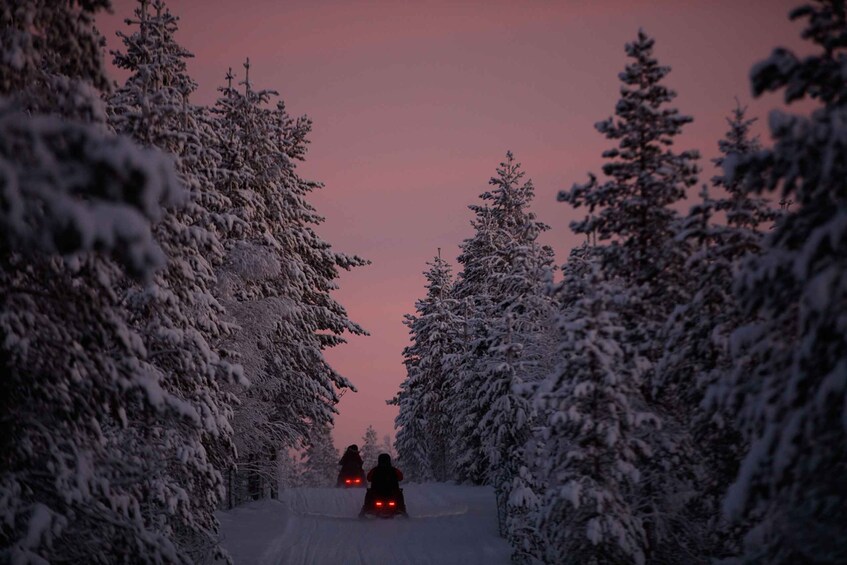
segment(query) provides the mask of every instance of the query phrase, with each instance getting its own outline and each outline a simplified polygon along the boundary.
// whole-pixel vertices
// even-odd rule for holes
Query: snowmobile
[[[337,481],[337,486],[340,488],[359,488],[367,486],[362,472],[346,473],[342,469],[339,473]]]
[[[364,471],[362,467],[363,461],[358,451],[358,446],[352,443],[346,450],[343,456],[339,462],[341,468],[338,474],[337,483],[337,487],[342,488],[346,488],[365,487],[367,484]]]
[[[386,495],[373,493],[369,488],[366,494],[365,503],[359,515],[360,518],[365,518],[368,514],[382,519],[393,518],[399,515],[404,517],[408,517],[405,507],[405,503],[402,489],[393,495]]]

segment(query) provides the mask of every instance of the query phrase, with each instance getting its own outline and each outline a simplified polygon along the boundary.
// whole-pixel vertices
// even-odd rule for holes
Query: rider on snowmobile
[[[346,450],[339,463],[341,467],[338,477],[337,486],[345,486],[345,479],[358,479],[364,483],[364,476],[363,461],[356,444],[351,444]]]
[[[403,478],[403,473],[397,468],[392,466],[390,454],[383,453],[378,456],[378,462],[377,466],[370,470],[367,475],[367,480],[371,482],[371,487],[366,491],[365,500],[360,516],[364,514],[366,510],[370,508],[376,496],[396,499],[397,509],[399,513],[406,514],[404,498],[399,483]]]

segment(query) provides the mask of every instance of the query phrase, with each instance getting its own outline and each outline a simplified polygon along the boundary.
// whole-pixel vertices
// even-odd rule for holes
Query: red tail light
[[[361,483],[361,479],[356,479],[353,481],[357,484]]]
[[[350,479],[346,479],[345,482],[347,484],[351,484],[352,481]]]
[[[376,501],[375,505],[379,507],[383,506],[383,502],[379,501]]]
[[[389,504],[389,506],[393,507],[397,504],[393,501],[390,501]]]

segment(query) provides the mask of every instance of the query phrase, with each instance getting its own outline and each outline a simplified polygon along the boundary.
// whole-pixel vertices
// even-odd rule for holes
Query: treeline
[[[19,563],[210,562],[221,557],[214,513],[220,506],[271,494],[288,449],[307,449],[328,437],[340,391],[354,387],[325,361],[323,350],[342,342],[343,333],[364,334],[330,295],[340,271],[366,264],[361,258],[337,253],[313,231],[322,219],[308,202],[310,193],[321,186],[298,175],[297,164],[305,158],[311,121],[290,116],[275,92],[252,87],[248,62],[239,81],[229,72],[213,107],[192,104],[196,84],[185,71],[189,53],[174,41],[178,21],[161,0],[140,0],[113,61],[130,76],[122,85],[111,89],[103,68],[103,43],[94,26],[95,13],[110,6],[108,0],[78,2],[1,2],[0,16],[0,406],[0,561]]]
[[[676,94],[663,84],[669,69],[653,57],[654,41],[643,32],[629,45],[615,116],[595,125],[610,143],[602,173],[559,193],[559,199],[586,214],[570,226],[586,243],[573,250],[554,283],[552,251],[537,241],[545,227],[530,210],[534,190],[510,152],[472,211],[474,234],[462,242],[458,276],[440,256],[428,264],[426,294],[406,320],[413,342],[404,350],[407,376],[393,402],[399,406],[396,449],[412,478],[490,484],[497,493],[502,533],[512,542],[516,562],[589,564],[630,563],[839,563],[847,561],[847,442],[847,80],[847,20],[844,1],[821,0],[794,10],[791,18],[805,21],[804,35],[815,52],[802,59],[783,48],[752,68],[753,93],[783,92],[787,103],[811,99],[818,103],[810,115],[770,114],[772,147],[764,148],[750,132],[751,120],[739,106],[730,114],[726,136],[719,142],[718,174],[702,186],[699,201],[686,216],[677,212],[681,200],[698,186],[698,152],[675,150],[675,139],[690,119],[671,106]]]

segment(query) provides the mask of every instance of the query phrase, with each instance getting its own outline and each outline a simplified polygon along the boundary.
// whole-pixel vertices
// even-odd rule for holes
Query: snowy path
[[[377,565],[428,564],[495,565],[509,563],[510,549],[506,541],[498,536],[494,495],[490,488],[436,484],[404,485],[404,492],[411,519],[358,519],[357,514],[363,500],[364,490],[322,489],[294,489],[284,492],[281,501],[266,500],[248,504],[230,511],[219,513],[223,546],[231,553],[236,565],[357,564]]]

